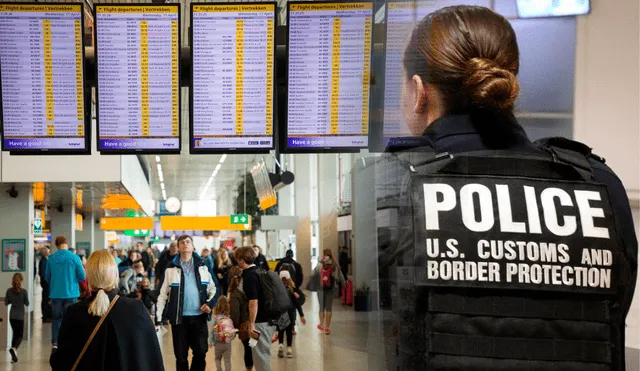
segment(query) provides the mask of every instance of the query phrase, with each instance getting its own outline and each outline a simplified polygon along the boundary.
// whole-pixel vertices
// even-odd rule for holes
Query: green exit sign
[[[235,214],[230,216],[231,220],[231,224],[243,225],[248,223],[249,219],[248,215],[244,214]]]

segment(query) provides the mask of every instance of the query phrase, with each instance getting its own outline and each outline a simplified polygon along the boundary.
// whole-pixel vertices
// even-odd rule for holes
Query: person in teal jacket
[[[57,339],[61,323],[65,310],[71,305],[75,303],[80,295],[79,283],[86,279],[86,275],[80,257],[68,250],[68,241],[64,236],[58,236],[55,241],[57,251],[49,257],[44,279],[50,284],[50,297],[52,304],[52,352],[57,351]]]

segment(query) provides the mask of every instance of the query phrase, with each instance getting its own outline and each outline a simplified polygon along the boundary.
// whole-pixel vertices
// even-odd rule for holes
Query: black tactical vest
[[[625,370],[623,337],[625,309],[620,306],[621,298],[627,297],[630,277],[629,259],[625,256],[606,186],[595,182],[587,159],[590,155],[579,143],[553,138],[537,144],[549,154],[490,151],[436,156],[427,150],[392,154],[397,166],[405,169],[399,188],[399,207],[398,240],[391,256],[386,256],[395,273],[392,279],[393,337],[387,350],[387,369],[403,371],[621,371]]]

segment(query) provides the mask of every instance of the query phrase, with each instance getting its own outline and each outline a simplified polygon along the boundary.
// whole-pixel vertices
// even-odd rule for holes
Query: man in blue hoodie
[[[57,338],[64,312],[71,305],[75,303],[80,295],[79,283],[87,278],[79,256],[76,255],[69,251],[67,238],[60,236],[55,239],[55,244],[57,251],[49,257],[45,275],[46,282],[49,282],[50,290],[50,297],[52,304],[52,340],[53,352],[57,351]]]

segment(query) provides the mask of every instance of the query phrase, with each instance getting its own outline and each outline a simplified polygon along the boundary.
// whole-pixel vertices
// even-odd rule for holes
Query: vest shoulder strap
[[[549,137],[535,141],[534,144],[542,150],[550,154],[555,161],[567,164],[573,166],[580,172],[584,174],[588,174],[591,179],[593,178],[593,173],[591,165],[588,160],[592,159],[604,164],[607,160],[593,153],[592,148],[583,143],[560,137]]]

